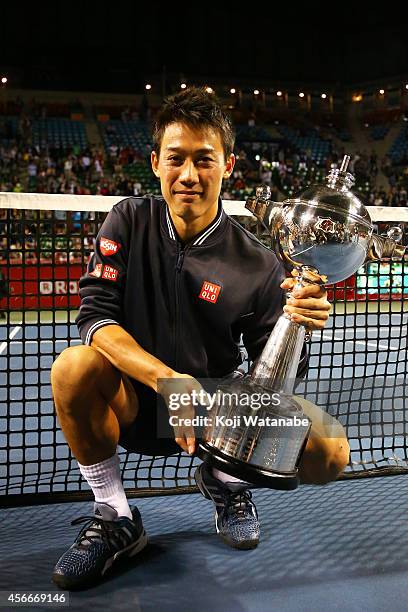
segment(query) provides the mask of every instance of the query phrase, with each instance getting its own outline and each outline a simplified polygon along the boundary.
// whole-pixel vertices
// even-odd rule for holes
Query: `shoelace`
[[[108,546],[110,551],[114,553],[112,546],[112,539],[116,541],[117,537],[112,528],[110,528],[106,521],[101,518],[94,516],[82,516],[70,522],[72,526],[87,522],[87,523],[83,528],[77,538],[77,543],[80,548],[86,548],[92,544],[95,541],[102,539]]]
[[[241,518],[245,517],[246,511],[252,506],[251,501],[252,497],[252,493],[247,490],[229,494],[227,505],[227,509],[230,514],[235,514]]]

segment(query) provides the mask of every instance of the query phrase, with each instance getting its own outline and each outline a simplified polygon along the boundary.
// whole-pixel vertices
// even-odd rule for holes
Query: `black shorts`
[[[163,397],[150,388],[132,378],[131,381],[139,400],[139,409],[137,417],[131,425],[121,432],[119,442],[120,446],[129,451],[152,456],[167,456],[181,452],[181,447],[174,441],[174,431],[169,422],[169,413]],[[225,382],[243,376],[243,372],[236,370],[222,379]],[[208,392],[213,392],[220,381],[220,378],[212,384],[203,385]]]
[[[168,409],[162,396],[156,393],[155,391],[139,382],[132,379],[131,381],[133,385],[139,401],[139,410],[136,418],[131,425],[121,432],[119,442],[122,447],[129,451],[147,455],[157,456],[161,455],[168,456],[176,453],[181,450],[174,440],[174,432],[168,421],[169,417]],[[160,437],[158,437],[158,432],[160,422]]]

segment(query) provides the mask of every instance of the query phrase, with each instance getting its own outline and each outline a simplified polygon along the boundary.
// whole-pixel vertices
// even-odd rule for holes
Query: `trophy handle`
[[[406,247],[399,243],[402,237],[403,233],[402,229],[399,227],[393,227],[388,230],[387,237],[383,237],[375,234],[371,236],[366,259],[364,263],[386,259],[394,259],[399,260],[403,259],[407,247]]]

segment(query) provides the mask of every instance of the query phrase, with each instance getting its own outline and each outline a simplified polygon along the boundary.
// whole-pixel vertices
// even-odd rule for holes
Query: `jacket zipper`
[[[185,248],[180,248],[179,243],[177,246],[177,259],[175,269],[175,315],[174,338],[175,369],[178,370],[178,355],[179,351],[178,344],[179,333],[180,323],[180,301],[179,297],[180,281],[180,274],[183,264],[185,252]]]

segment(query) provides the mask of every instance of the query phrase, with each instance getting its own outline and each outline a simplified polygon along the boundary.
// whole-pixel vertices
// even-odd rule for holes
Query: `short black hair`
[[[210,127],[219,132],[224,151],[225,159],[227,159],[234,149],[235,133],[230,118],[223,110],[221,104],[214,94],[208,92],[205,88],[191,87],[166,98],[156,117],[153,133],[153,146],[156,153],[159,157],[162,140],[166,127],[173,123],[183,123],[195,128]]]

